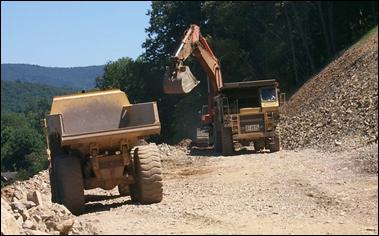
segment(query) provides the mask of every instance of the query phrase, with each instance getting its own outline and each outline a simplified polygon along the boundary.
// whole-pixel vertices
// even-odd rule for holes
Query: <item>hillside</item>
[[[65,87],[81,89],[87,89],[95,87],[95,80],[96,76],[100,76],[103,74],[104,66],[102,65],[97,66],[79,67],[66,68],[54,67],[45,67],[36,65],[22,64],[1,64],[1,80],[7,80],[16,81],[16,80],[49,85],[59,87]]]
[[[64,88],[59,88],[51,86],[33,83],[16,81],[5,81],[1,80],[1,108],[2,112],[25,112],[25,110],[32,107],[37,108],[38,104],[41,100],[45,100],[44,103],[46,104],[50,103],[53,96],[60,95],[72,92],[72,89]]]
[[[283,148],[289,149],[305,147],[340,148],[346,148],[363,146],[368,143],[377,142],[378,138],[378,34],[377,27],[361,40],[346,51],[317,75],[304,84],[291,98],[286,105],[282,107],[281,135]]]

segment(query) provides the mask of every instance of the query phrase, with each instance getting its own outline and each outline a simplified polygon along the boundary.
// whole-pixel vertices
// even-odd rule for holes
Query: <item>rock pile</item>
[[[192,144],[192,140],[187,138],[182,140],[175,146],[178,148],[182,150],[187,152],[187,151],[191,149]]]
[[[359,42],[345,52],[337,59],[331,63],[317,75],[301,87],[282,108],[282,115],[278,130],[282,140],[282,147],[288,149],[294,149],[306,147],[316,147],[329,150],[335,150],[344,148],[364,146],[370,143],[377,143],[378,139],[378,35],[377,30],[369,37]]]
[[[2,234],[25,234],[29,235],[52,234],[56,235],[63,234],[97,234],[97,230],[87,223],[79,221],[67,208],[62,205],[51,202],[50,186],[49,181],[49,175],[47,169],[36,175],[32,178],[26,181],[17,181],[13,184],[2,188],[1,192],[1,212],[2,216],[1,231]]]
[[[187,152],[187,149],[183,147],[172,146],[165,143],[164,143],[157,145],[159,150],[161,154],[161,160],[164,161],[168,160],[169,159],[175,159],[181,157],[185,157]]]

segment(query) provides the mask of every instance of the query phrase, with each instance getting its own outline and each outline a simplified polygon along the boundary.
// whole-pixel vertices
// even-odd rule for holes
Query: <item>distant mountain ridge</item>
[[[43,108],[49,110],[51,105],[52,99],[55,96],[74,93],[79,91],[72,89],[57,87],[35,83],[16,81],[9,81],[1,80],[1,112],[12,112],[21,113],[25,112],[30,109],[34,110],[38,110]],[[47,107],[40,107],[41,105]]]
[[[43,84],[58,87],[62,87],[80,89],[89,89],[95,87],[95,80],[97,76],[102,76],[104,71],[104,65],[89,66],[83,67],[46,67],[37,65],[23,64],[17,64],[5,63],[1,65],[1,80],[15,81],[19,80],[19,81]]]

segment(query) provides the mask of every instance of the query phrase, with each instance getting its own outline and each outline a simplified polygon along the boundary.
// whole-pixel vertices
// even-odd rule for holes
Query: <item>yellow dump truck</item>
[[[91,189],[99,187],[109,191],[118,185],[119,195],[130,195],[132,200],[144,204],[156,203],[162,201],[162,183],[160,154],[155,144],[148,144],[143,140],[150,135],[159,134],[161,129],[156,102],[151,102],[135,104],[130,104],[127,95],[119,90],[109,90],[84,93],[62,96],[57,96],[53,98],[50,114],[46,117],[45,122],[49,161],[49,169],[52,197],[52,201],[64,205],[74,214],[81,214],[85,208],[84,190]]]

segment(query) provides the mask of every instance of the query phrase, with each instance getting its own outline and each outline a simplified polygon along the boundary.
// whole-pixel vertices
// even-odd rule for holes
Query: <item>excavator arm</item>
[[[219,61],[210,48],[205,38],[201,34],[199,26],[192,24],[186,31],[182,40],[181,44],[176,52],[174,57],[171,58],[171,65],[167,68],[164,80],[164,92],[170,94],[181,94],[190,92],[193,88],[197,86],[199,82],[196,79],[191,72],[188,66],[184,66],[184,62],[192,53],[207,74],[209,81],[209,96],[212,97],[219,91],[223,84],[220,68]]]
[[[219,60],[216,57],[209,46],[206,40],[201,34],[199,26],[192,24],[186,31],[182,40],[181,44],[176,52],[174,57],[171,58],[171,63],[170,67],[167,67],[163,84],[164,92],[168,94],[182,94],[190,92],[193,88],[197,86],[199,82],[193,75],[188,66],[184,66],[184,62],[191,54],[195,57],[203,69],[206,73],[209,84],[208,91],[208,109],[207,114],[201,116],[201,120],[202,124],[208,125],[212,123],[214,112],[214,104],[213,99],[219,92],[223,84],[220,68]]]

